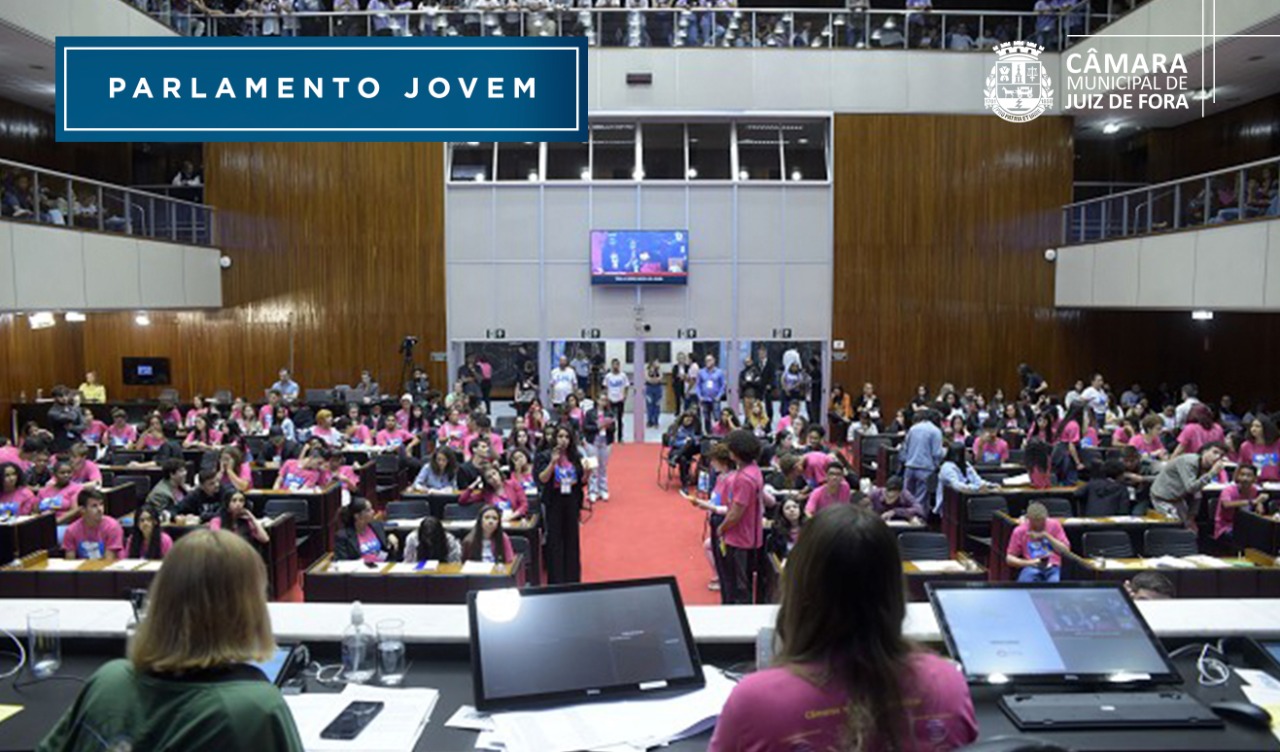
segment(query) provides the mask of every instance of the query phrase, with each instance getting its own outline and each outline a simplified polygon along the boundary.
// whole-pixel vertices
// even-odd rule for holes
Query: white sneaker
[[[600,494],[601,499],[605,501],[608,501],[610,497],[609,493],[606,491]]]

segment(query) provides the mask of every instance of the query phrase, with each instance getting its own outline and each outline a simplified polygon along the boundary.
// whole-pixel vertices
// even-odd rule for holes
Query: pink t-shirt
[[[1253,500],[1258,496],[1258,487],[1255,483],[1247,493],[1243,492],[1236,483],[1232,483],[1221,491],[1218,501],[1215,507],[1213,538],[1218,539],[1224,535],[1232,532],[1237,509],[1229,507],[1222,503],[1226,501]]]
[[[1095,428],[1090,427],[1082,436],[1080,440],[1080,446],[1086,448],[1097,448],[1100,444],[1098,434]]]
[[[106,430],[107,443],[111,446],[118,447],[123,447],[131,444],[137,440],[137,431],[136,427],[130,424],[120,427],[113,423]]]
[[[94,419],[82,433],[82,437],[86,443],[94,444],[98,444],[102,442],[107,430],[107,426],[104,422]]]
[[[763,515],[761,503],[761,494],[763,487],[763,477],[758,466],[751,464],[737,471],[726,486],[727,498],[724,503],[731,509],[735,505],[743,507],[743,513],[736,525],[726,530],[723,538],[726,545],[741,549],[757,549],[763,545]]]
[[[1149,439],[1144,433],[1133,437],[1128,443],[1129,445],[1137,448],[1141,454],[1145,455],[1157,452],[1163,450],[1164,446],[1158,436]]]
[[[0,494],[0,514],[16,516],[26,513],[26,510],[30,509],[35,498],[35,493],[25,486],[20,486],[14,491]]]
[[[1257,469],[1259,481],[1273,481],[1280,480],[1280,440],[1269,445],[1255,443],[1250,439],[1241,445],[1240,460],[1241,464],[1251,464]]]
[[[998,437],[988,441],[980,438],[973,446],[976,462],[983,464],[1001,464],[1007,461],[1009,454],[1009,444],[1003,439]]]
[[[208,411],[208,408],[199,408],[201,409],[191,408],[187,413],[184,422],[185,426],[189,428],[193,428],[195,424],[195,420],[197,416],[207,415]]]
[[[458,423],[451,423],[446,421],[439,429],[438,432],[441,442],[445,443],[457,450],[462,450],[464,446],[464,438],[467,433],[465,425]]]
[[[1015,556],[1026,559],[1037,559],[1047,556],[1051,566],[1061,566],[1061,558],[1057,551],[1045,540],[1031,540],[1029,522],[1023,522],[1017,526],[1011,535],[1006,552]],[[1056,539],[1069,546],[1069,542],[1062,525],[1058,520],[1050,518],[1045,520],[1044,532]]]
[[[102,474],[97,464],[90,460],[85,460],[78,471],[73,471],[72,480],[74,482],[83,484],[92,483],[101,483],[102,479]]]
[[[820,451],[812,451],[804,454],[802,476],[811,487],[821,485],[825,479],[828,468],[833,461],[830,455]]]
[[[328,446],[333,446],[337,444],[341,434],[331,426],[327,428],[316,426],[311,431],[312,437],[318,438],[325,442]]]
[[[19,446],[11,445],[10,446],[0,447],[0,463],[12,463],[18,465],[24,473],[30,469],[31,463],[21,459]]]
[[[1131,436],[1126,428],[1122,426],[1112,432],[1111,446],[1116,447],[1127,445],[1132,437]]]
[[[399,447],[404,445],[412,440],[413,435],[401,428],[398,428],[394,431],[381,430],[377,433],[376,443],[381,446]]]
[[[1197,454],[1205,444],[1222,440],[1222,428],[1215,424],[1212,428],[1206,429],[1195,423],[1187,423],[1178,436],[1178,444],[1183,447],[1185,453]]]
[[[109,552],[117,558],[123,557],[124,545],[123,530],[119,522],[109,516],[104,516],[96,527],[90,528],[82,517],[67,527],[62,544],[69,558],[84,559],[103,559]]]
[[[293,490],[318,487],[323,479],[320,471],[302,467],[298,460],[291,459],[285,462],[279,472],[279,477],[283,479],[280,487],[284,489]]]
[[[72,482],[65,487],[59,488],[51,483],[39,489],[31,507],[23,513],[50,512],[64,513],[74,510],[78,505],[78,496],[82,488],[80,484]]]
[[[842,749],[846,713],[849,702],[847,692],[833,679],[820,686],[796,675],[790,668],[771,668],[748,675],[734,688],[718,719],[708,752],[790,752]],[[908,718],[902,728],[910,734],[899,746],[918,752],[944,752],[964,746],[977,739],[978,729],[967,681],[954,665],[935,655],[921,653],[911,657],[909,673],[901,678],[902,704]],[[876,738],[863,748],[869,752],[883,752],[885,745]]]
[[[825,483],[817,487],[810,494],[805,509],[805,514],[812,517],[827,507],[839,503],[849,503],[852,491],[847,481],[841,481],[838,492],[834,495],[829,494]]]
[[[383,551],[381,544],[374,529],[370,526],[358,535],[357,540],[362,560],[368,562],[385,561],[386,555]]]
[[[152,450],[157,449],[165,444],[165,438],[162,436],[156,436],[152,434],[146,434],[141,437],[140,444],[143,449]]]
[[[372,443],[372,434],[369,428],[362,424],[356,424],[352,430],[350,438],[353,443],[359,445],[368,445]]]
[[[356,490],[359,485],[359,481],[353,468],[349,465],[341,465],[336,473],[325,470],[322,474],[321,484],[326,486],[333,481],[342,481],[343,487],[350,491]]]
[[[210,445],[220,445],[222,442],[222,433],[215,429],[209,429],[207,433],[207,439],[201,442]],[[183,445],[191,445],[201,440],[194,431],[187,435]]]
[[[151,534],[160,536],[160,549],[159,558],[164,559],[172,548],[173,542],[172,537],[162,531],[155,531]],[[142,542],[139,558],[147,558],[147,542]],[[210,523],[210,529],[220,529],[220,525],[214,528],[214,523],[220,523],[220,519],[216,516]],[[126,552],[128,544],[126,544]]]
[[[1073,420],[1072,421],[1060,423],[1058,429],[1057,443],[1079,443],[1081,439],[1081,433],[1079,423]]]

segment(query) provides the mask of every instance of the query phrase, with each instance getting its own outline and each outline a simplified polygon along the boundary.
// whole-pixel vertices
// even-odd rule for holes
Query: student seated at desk
[[[84,486],[102,486],[102,474],[97,464],[90,459],[90,449],[84,443],[78,442],[70,447],[67,456],[72,468],[72,480]]]
[[[516,448],[508,451],[508,462],[511,480],[519,483],[524,490],[527,497],[537,493],[537,483],[533,475],[532,455],[528,450]]]
[[[182,497],[175,510],[176,516],[191,524],[206,524],[222,513],[225,495],[222,490],[218,474],[213,471],[203,471],[199,474],[197,485]]]
[[[443,493],[450,494],[456,492],[457,462],[457,457],[453,450],[446,446],[440,446],[432,453],[428,462],[424,464],[409,489],[409,493]]]
[[[409,562],[438,561],[444,563],[460,563],[462,559],[462,550],[458,539],[446,531],[439,519],[427,515],[416,529],[406,537],[403,561]]]
[[[67,557],[73,559],[103,559],[114,560],[122,557],[124,549],[124,530],[118,521],[105,514],[105,496],[96,488],[83,489],[80,495],[83,511],[79,519],[68,526],[61,543]]]
[[[243,492],[236,491],[229,496],[218,515],[209,520],[209,529],[214,530],[224,530],[235,533],[243,538],[265,544],[269,542],[269,534],[261,522],[253,514],[247,502],[247,498]]]
[[[49,443],[46,439],[37,437],[27,437],[21,439],[19,444],[0,447],[0,462],[11,462],[19,467],[24,474],[28,474],[40,455],[44,455],[46,463],[49,455]]]
[[[23,470],[14,462],[1,462],[0,467],[0,516],[15,517],[25,513],[24,510],[31,508],[35,497],[35,492],[26,486]]]
[[[804,521],[804,515],[798,500],[794,499],[787,499],[783,503],[772,523],[766,536],[765,546],[767,551],[771,553],[781,560],[785,560],[798,542]]]
[[[111,412],[112,424],[106,429],[105,440],[108,446],[116,448],[129,448],[136,442],[138,433],[137,428],[128,422],[126,411],[120,408],[114,408]]]
[[[280,469],[273,487],[278,490],[296,490],[316,488],[320,486],[323,479],[322,469],[327,462],[329,451],[323,448],[309,453],[301,460],[293,459],[286,461]]]
[[[134,514],[133,528],[125,548],[125,558],[135,559],[161,560],[167,555],[173,544],[172,538],[162,530],[160,518],[154,509],[144,503]]]
[[[1237,510],[1257,508],[1265,511],[1268,495],[1259,493],[1256,468],[1250,464],[1241,464],[1236,469],[1233,482],[1224,488],[1219,495],[1215,509],[1213,539],[1227,545],[1233,544],[1233,528]]]
[[[353,467],[345,463],[344,453],[336,450],[331,452],[323,468],[321,485],[326,486],[332,482],[339,482],[343,491],[354,493],[359,489],[359,479]]]
[[[394,415],[389,415],[385,417],[384,429],[377,432],[376,439],[377,446],[384,446],[394,449],[404,449],[409,452],[420,442],[417,437],[400,427]]]
[[[1248,428],[1248,438],[1241,444],[1240,458],[1241,464],[1252,464],[1258,471],[1258,479],[1263,482],[1272,481],[1280,481],[1280,431],[1273,420],[1265,415],[1254,418]]]
[[[478,512],[475,525],[461,543],[463,559],[467,561],[479,561],[489,563],[508,563],[514,561],[515,555],[509,538],[502,528],[502,512],[496,505],[486,504]]]
[[[183,446],[205,449],[213,449],[222,444],[222,432],[213,427],[211,418],[207,415],[197,415],[193,426],[184,439]]]
[[[903,487],[902,479],[896,476],[888,479],[883,489],[871,489],[870,500],[873,511],[886,521],[897,519],[905,520],[913,524],[923,524],[925,516],[924,508],[921,502],[909,494]]]
[[[852,490],[846,479],[843,466],[837,462],[827,465],[824,482],[809,493],[807,502],[805,506],[805,515],[812,518],[823,509],[834,504],[849,504],[852,499]]]
[[[252,489],[252,470],[250,464],[244,460],[244,456],[240,448],[233,446],[225,446],[218,452],[217,461],[217,472],[220,484],[227,491],[233,490],[246,491]]]
[[[1176,594],[1175,588],[1171,580],[1161,573],[1152,571],[1145,571],[1137,574],[1130,580],[1125,581],[1124,587],[1134,601],[1148,600],[1166,600],[1174,598]]]
[[[82,490],[81,486],[71,481],[71,467],[69,462],[60,459],[54,466],[52,479],[45,485],[40,488],[24,514],[56,513],[59,526],[64,525],[66,520],[72,516],[78,508],[78,498]],[[61,539],[61,526],[59,536]]]
[[[1007,463],[1009,456],[1009,447],[1007,441],[999,437],[999,421],[995,418],[990,418],[983,425],[982,432],[973,443],[973,454],[977,463],[988,465],[998,465]]]
[[[85,429],[81,432],[81,436],[84,442],[88,444],[99,446],[103,445],[105,442],[107,426],[103,421],[96,419],[94,414],[91,409],[83,406],[82,411],[84,418]]]
[[[1031,488],[1044,489],[1052,486],[1051,460],[1051,446],[1043,440],[1033,438],[1028,440],[1024,448],[1024,454],[1023,463],[1027,469]]]
[[[303,747],[292,718],[278,690],[249,662],[269,660],[276,650],[266,603],[267,578],[261,558],[252,547],[225,532],[193,531],[177,543],[151,585],[148,613],[130,644],[128,658],[110,661],[92,675],[64,716],[40,744],[40,750],[88,750],[109,747],[116,749],[216,752],[223,750],[273,750],[277,752],[302,752]],[[220,593],[220,597],[199,597],[207,593]]]
[[[1109,517],[1129,515],[1132,505],[1130,488],[1121,480],[1125,474],[1124,464],[1118,459],[1108,459],[1095,469],[1090,480],[1075,492],[1076,499],[1083,500],[1083,517]]]
[[[374,519],[375,514],[372,506],[368,500],[356,497],[341,512],[343,527],[338,531],[335,542],[334,560],[362,560],[366,562],[386,562],[399,545],[398,537],[393,533],[386,533],[382,523]]]
[[[320,409],[315,416],[316,424],[311,428],[310,437],[321,439],[328,447],[336,447],[341,444],[342,436],[333,423],[334,417],[332,411],[325,409]]]
[[[1164,419],[1158,414],[1149,414],[1142,419],[1140,424],[1142,432],[1128,440],[1128,445],[1136,448],[1144,457],[1148,457],[1153,460],[1163,461],[1168,459],[1168,452],[1165,446],[1161,435],[1164,429],[1165,423]]]
[[[136,440],[131,444],[130,449],[137,451],[158,449],[165,444],[166,440],[163,421],[158,414],[153,413],[147,418],[145,430],[137,436]]]
[[[852,739],[861,742],[860,749],[954,750],[977,739],[978,728],[966,679],[952,663],[907,640],[901,633],[906,609],[903,575],[895,534],[872,514],[852,506],[835,506],[809,521],[785,568],[776,628],[781,647],[772,667],[746,676],[733,690],[718,719],[709,748],[710,752],[790,750],[799,738],[809,750],[847,749]]]
[[[283,463],[299,457],[301,453],[301,447],[297,442],[288,438],[279,426],[269,429],[267,442],[264,447],[263,456],[256,459],[264,463]]]
[[[1028,583],[1043,582],[1058,582],[1060,578],[1061,554],[1070,551],[1070,544],[1062,525],[1058,520],[1049,518],[1046,507],[1037,501],[1028,506],[1025,517],[1012,532],[1006,551],[1006,560],[1010,566],[1021,569],[1017,578],[1018,582]]]
[[[459,499],[460,504],[467,505],[479,503],[496,507],[506,518],[515,519],[524,517],[528,511],[528,501],[522,484],[518,481],[505,479],[499,467],[495,464],[490,464],[483,467],[480,477],[476,478],[472,485],[461,492]]]
[[[944,493],[947,488],[972,492],[999,489],[998,485],[989,482],[980,477],[976,470],[969,464],[965,446],[960,443],[952,443],[947,450],[944,461],[939,471],[934,511],[940,513],[943,503]]]
[[[176,514],[179,503],[188,492],[185,482],[187,477],[187,468],[185,462],[179,459],[169,459],[162,464],[163,478],[151,490],[146,497],[145,504],[156,512],[162,520],[166,520]]]

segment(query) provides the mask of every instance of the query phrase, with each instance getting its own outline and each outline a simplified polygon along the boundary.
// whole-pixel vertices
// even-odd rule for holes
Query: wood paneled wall
[[[443,150],[439,144],[383,144],[211,144],[205,149],[208,201],[218,207],[218,242],[234,263],[224,274],[224,310],[207,312],[151,313],[152,326],[137,327],[132,313],[90,314],[86,323],[32,333],[24,320],[0,316],[0,357],[22,366],[1,383],[4,400],[59,382],[77,385],[85,368],[97,368],[113,399],[153,398],[159,389],[123,386],[119,359],[124,356],[169,357],[176,387],[185,398],[198,391],[209,394],[220,388],[257,396],[275,379],[278,368],[291,364],[303,388],[356,382],[363,366],[392,391],[401,372],[400,341],[407,333],[421,337],[416,359],[427,367],[435,384],[444,384],[444,365],[428,363],[431,352],[446,349],[443,246],[444,218]]]
[[[119,184],[130,184],[132,175],[132,145],[127,143],[55,143],[55,122],[53,114],[9,100],[0,99],[0,158],[7,159],[59,171]]]

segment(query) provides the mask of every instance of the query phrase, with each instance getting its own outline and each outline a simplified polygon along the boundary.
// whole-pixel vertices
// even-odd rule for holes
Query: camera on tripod
[[[401,342],[398,352],[408,358],[412,357],[414,347],[418,344],[419,340],[418,336],[406,335]]]

